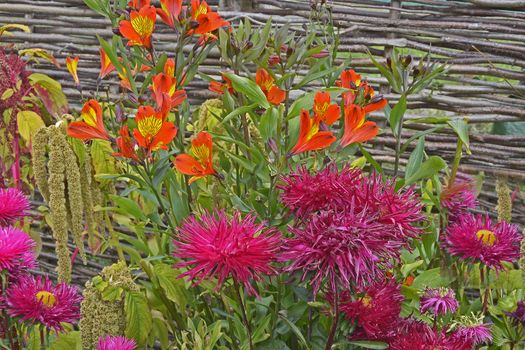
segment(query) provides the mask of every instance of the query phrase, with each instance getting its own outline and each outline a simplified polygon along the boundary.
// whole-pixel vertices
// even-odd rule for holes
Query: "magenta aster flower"
[[[503,261],[514,262],[520,257],[520,243],[522,236],[517,226],[503,222],[493,225],[489,216],[475,216],[471,214],[466,214],[461,216],[458,220],[448,227],[444,240],[444,245],[450,254],[458,257],[463,260],[484,263],[486,266],[501,270]]]
[[[449,313],[454,313],[458,309],[459,305],[458,301],[456,300],[454,291],[449,288],[430,288],[425,290],[424,294],[421,298],[420,303],[420,312],[424,313],[428,311],[432,312],[435,315],[443,315]]]
[[[312,175],[306,167],[300,167],[294,172],[282,178],[283,184],[276,187],[282,190],[281,199],[285,206],[295,213],[296,216],[303,217],[313,214],[321,210],[327,210],[336,207],[342,207],[346,205],[347,201],[346,197],[348,190],[354,188],[357,184],[361,175],[361,171],[345,166],[339,171],[336,164],[332,164]]]
[[[108,336],[106,337],[101,337],[98,344],[97,350],[134,350],[136,346],[135,340],[126,339],[128,338],[121,336]]]
[[[517,303],[517,305],[516,309],[512,312],[505,313],[515,321],[520,323],[525,326],[525,301],[522,300]]]
[[[2,270],[6,270],[11,274],[15,274],[19,271],[35,267],[36,266],[36,262],[33,249],[35,248],[35,242],[30,238],[28,234],[16,228],[10,227],[0,228],[0,273]]]
[[[220,288],[225,280],[230,277],[243,284],[249,293],[256,294],[255,290],[251,285],[250,280],[260,280],[262,276],[275,273],[275,269],[271,265],[275,258],[281,242],[281,236],[275,229],[266,227],[263,223],[257,224],[255,216],[251,215],[242,218],[238,211],[229,219],[224,211],[216,211],[214,214],[205,212],[199,220],[193,215],[185,221],[179,231],[179,235],[174,241],[175,249],[174,256],[186,260],[180,263],[176,267],[191,267],[188,271],[184,273],[179,277],[189,276],[197,284],[207,278],[217,278],[218,282],[217,288]]]
[[[454,332],[451,337],[453,341],[457,343],[466,342],[474,346],[480,345],[484,343],[492,342],[492,335],[488,324],[474,324],[472,325],[460,325]]]
[[[445,187],[440,194],[440,199],[442,207],[447,209],[449,217],[449,222],[453,222],[459,218],[460,216],[477,207],[478,205],[475,192],[474,185],[471,181],[456,180],[455,182]]]
[[[13,188],[9,188],[5,189],[0,189],[0,226],[5,226],[10,225],[14,223],[18,220],[27,215],[27,211],[30,209],[30,205],[25,195],[17,189]]]
[[[81,296],[77,288],[63,283],[53,286],[52,282],[46,277],[42,278],[39,276],[26,275],[20,277],[16,283],[8,288],[6,295],[7,310],[10,316],[19,318],[24,321],[32,323],[40,323],[49,329],[53,329],[58,332],[64,329],[61,323],[71,323],[75,322],[79,319],[79,315]]]
[[[403,319],[398,324],[395,336],[389,342],[389,350],[434,350],[438,349],[443,350],[472,350],[472,344],[467,340],[458,341],[444,331],[440,332],[429,327],[426,323],[412,319]]]
[[[399,285],[393,280],[372,285],[359,292],[357,297],[353,297],[347,292],[342,294],[340,298],[340,310],[348,320],[352,320],[357,323],[358,328],[351,338],[360,339],[385,340],[391,338],[395,333],[395,329],[401,309],[401,304],[404,299],[400,292]]]

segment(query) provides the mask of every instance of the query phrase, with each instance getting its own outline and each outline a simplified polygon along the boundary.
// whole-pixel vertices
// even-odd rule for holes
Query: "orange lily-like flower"
[[[381,95],[377,95],[372,87],[367,82],[362,80],[361,75],[357,74],[354,70],[350,69],[351,70],[346,70],[341,73],[340,80],[336,83],[339,86],[350,90],[342,94],[345,107],[353,104],[357,104],[363,107],[366,113],[367,113],[384,108],[388,102]]]
[[[226,75],[222,74],[222,78],[224,81],[224,83],[216,81],[211,81],[209,84],[209,90],[216,93],[220,95],[224,94],[225,91],[227,91],[231,94],[235,93],[231,81]]]
[[[174,162],[176,169],[183,174],[192,176],[189,180],[189,184],[203,177],[217,174],[213,167],[212,158],[212,136],[208,133],[202,130],[192,142],[191,153],[192,151],[193,156],[186,154],[182,154],[177,156]]]
[[[217,12],[213,12],[208,4],[203,0],[191,0],[191,16],[194,21],[198,22],[198,26],[194,29],[194,33],[200,35],[204,35],[212,32],[222,27],[231,25],[230,23],[222,18]]]
[[[130,8],[135,9],[139,9],[143,7],[149,7],[150,5],[150,0],[132,0],[128,2],[127,6]]]
[[[292,149],[290,153],[292,156],[303,152],[323,149],[330,146],[336,139],[332,132],[328,131],[320,131],[320,121],[316,118],[311,118],[308,112],[302,108],[300,116],[300,127],[298,139],[296,144]]]
[[[278,105],[285,100],[286,96],[286,92],[275,85],[274,80],[267,70],[263,68],[259,68],[256,73],[256,82],[258,86],[259,86],[266,96],[268,101],[272,104]]]
[[[112,155],[114,156],[128,158],[135,160],[138,160],[137,154],[136,154],[134,146],[135,146],[133,141],[130,136],[129,129],[127,125],[121,127],[119,132],[120,136],[116,138],[116,142],[119,152]]]
[[[187,98],[185,90],[176,90],[176,79],[164,73],[160,73],[153,77],[152,82],[151,90],[155,101],[160,110],[168,111],[175,107],[179,106]]]
[[[164,66],[164,73],[169,76],[172,77],[176,76],[175,75],[175,65],[176,67],[175,60],[172,58],[168,58]]]
[[[346,147],[348,145],[354,143],[361,143],[369,140],[375,137],[378,133],[379,129],[375,122],[365,120],[366,111],[361,106],[353,104],[345,107],[345,123],[344,132],[340,142],[340,148]]]
[[[79,60],[79,56],[75,56],[74,58],[68,56],[66,59],[66,66],[69,72],[73,78],[76,85],[79,85],[80,83],[77,72],[77,68]]]
[[[336,104],[330,104],[331,98],[330,93],[320,91],[315,94],[313,110],[316,118],[322,121],[328,125],[332,124],[339,119],[340,115],[340,107]]]
[[[119,31],[124,37],[128,39],[128,46],[142,46],[148,49],[151,49],[151,38],[155,27],[156,15],[156,9],[152,6],[143,6],[137,11],[132,11],[130,14],[130,20],[122,20],[119,25]]]
[[[85,141],[95,139],[109,140],[109,136],[104,126],[101,106],[96,100],[92,99],[85,103],[82,109],[81,114],[82,121],[71,122],[68,127],[67,134],[71,137]]]
[[[99,48],[100,55],[101,69],[100,67],[99,79],[103,79],[109,74],[115,70],[115,67],[106,53],[102,48]]]
[[[150,106],[140,106],[137,112],[136,119],[137,127],[133,133],[136,140],[139,146],[148,150],[148,153],[154,151],[161,149],[168,149],[167,145],[174,139],[177,133],[177,128],[173,123],[165,121],[164,113],[157,112]]]
[[[177,21],[182,9],[182,0],[160,0],[161,8],[157,9],[157,13],[160,17],[163,22],[169,26],[173,28],[175,27],[175,21]]]

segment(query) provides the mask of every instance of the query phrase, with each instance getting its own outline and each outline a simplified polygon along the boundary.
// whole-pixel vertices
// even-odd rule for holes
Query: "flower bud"
[[[268,65],[270,66],[274,66],[280,63],[281,61],[280,57],[279,56],[274,54],[275,55],[271,55],[268,60]]]
[[[320,52],[312,55],[312,57],[317,58],[323,58],[329,56],[329,52],[327,50],[323,50]]]
[[[195,29],[199,26],[199,22],[194,20],[190,21],[189,24],[191,29]]]

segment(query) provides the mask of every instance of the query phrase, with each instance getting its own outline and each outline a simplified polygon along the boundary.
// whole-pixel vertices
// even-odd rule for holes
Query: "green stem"
[[[394,172],[394,176],[397,176],[399,168],[399,164],[401,155],[401,136],[403,127],[404,115],[405,114],[403,114],[400,119],[397,132],[396,138],[395,157]]]
[[[333,318],[328,340],[326,345],[325,350],[329,350],[331,349],[335,339],[335,335],[337,330],[339,317],[339,294],[338,287],[336,286],[334,294],[334,316]]]
[[[449,179],[448,186],[450,186],[454,183],[460,163],[462,156],[462,154],[463,142],[458,138],[455,155],[452,166],[450,178]]]
[[[241,287],[235,279],[234,280],[234,284],[235,294],[240,307],[243,320],[244,323],[247,331],[249,343],[249,349],[252,350],[254,349],[252,337],[252,333],[251,326],[248,319],[245,305],[242,299],[241,291]]]

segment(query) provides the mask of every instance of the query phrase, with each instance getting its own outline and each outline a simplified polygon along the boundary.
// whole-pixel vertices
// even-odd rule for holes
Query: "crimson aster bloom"
[[[403,319],[398,322],[395,337],[389,341],[389,350],[434,350],[438,349],[443,350],[472,350],[472,343],[466,340],[458,341],[451,336],[446,334],[446,332],[441,332],[432,329],[424,322],[413,319]]]
[[[479,315],[472,314],[470,315],[462,315],[457,323],[453,326],[454,330],[450,338],[456,343],[467,342],[473,346],[477,346],[492,341],[492,336],[489,324],[483,324],[484,315]]]
[[[80,302],[82,298],[77,287],[61,283],[54,286],[47,277],[43,278],[39,276],[26,275],[19,278],[17,283],[9,287],[5,298],[9,315],[34,324],[40,323],[48,329],[53,329],[58,332],[63,330],[62,323],[75,323],[79,318]]]
[[[121,336],[108,336],[100,338],[98,343],[97,350],[134,350],[136,347],[136,342],[125,337]]]
[[[224,211],[217,211],[213,213],[206,212],[199,218],[192,216],[187,219],[179,230],[179,235],[174,241],[175,250],[174,256],[186,261],[178,263],[177,267],[189,267],[188,271],[180,275],[180,277],[188,277],[198,284],[206,279],[217,278],[217,289],[219,289],[227,278],[231,278],[244,285],[247,292],[253,295],[257,294],[251,284],[251,280],[259,281],[264,275],[272,274],[276,272],[272,264],[276,259],[276,255],[281,242],[281,238],[276,229],[266,227],[264,223],[256,223],[255,215],[249,215],[242,218],[240,213],[236,212],[230,219]]]
[[[346,319],[351,320],[357,323],[358,329],[352,334],[352,338],[359,339],[385,340],[391,338],[395,333],[395,326],[397,323],[401,309],[401,304],[404,298],[401,294],[399,285],[393,280],[374,284],[357,292],[358,297],[353,297],[347,292],[342,294],[340,298],[341,307],[340,308]]]
[[[463,214],[467,213],[471,209],[476,208],[478,204],[476,199],[476,195],[474,191],[474,186],[472,182],[468,181],[455,181],[455,182],[446,186],[442,191],[440,195],[440,201],[443,208],[447,209],[449,217],[449,222],[453,222]]]
[[[520,243],[522,236],[517,226],[505,222],[501,222],[493,225],[489,215],[485,216],[469,214],[464,214],[448,227],[444,240],[444,245],[450,254],[456,256],[462,260],[476,262],[480,262],[487,266],[498,270],[503,268],[502,262],[506,261],[511,263],[517,260],[520,256]]]
[[[316,173],[312,173],[305,167],[301,167],[280,179],[282,183],[277,187],[282,191],[281,200],[287,208],[291,210],[297,217],[303,217],[308,216],[321,210],[325,210],[336,207],[344,207],[347,201],[345,197],[349,188],[352,188],[356,186],[362,173],[345,165],[340,171],[335,163],[333,163]]]
[[[31,208],[28,200],[26,196],[19,190],[15,188],[7,188],[5,189],[0,189],[0,226],[6,226],[11,225],[22,218],[27,215],[27,211]]]
[[[2,270],[6,270],[11,274],[15,274],[22,270],[25,270],[36,266],[36,262],[33,249],[35,248],[36,244],[30,237],[28,234],[16,228],[10,227],[0,228],[0,273]]]
[[[459,305],[458,301],[456,299],[455,294],[453,290],[449,288],[427,288],[424,293],[420,300],[420,312],[423,313],[429,311],[436,315],[443,315],[449,313],[454,313],[458,309]]]

